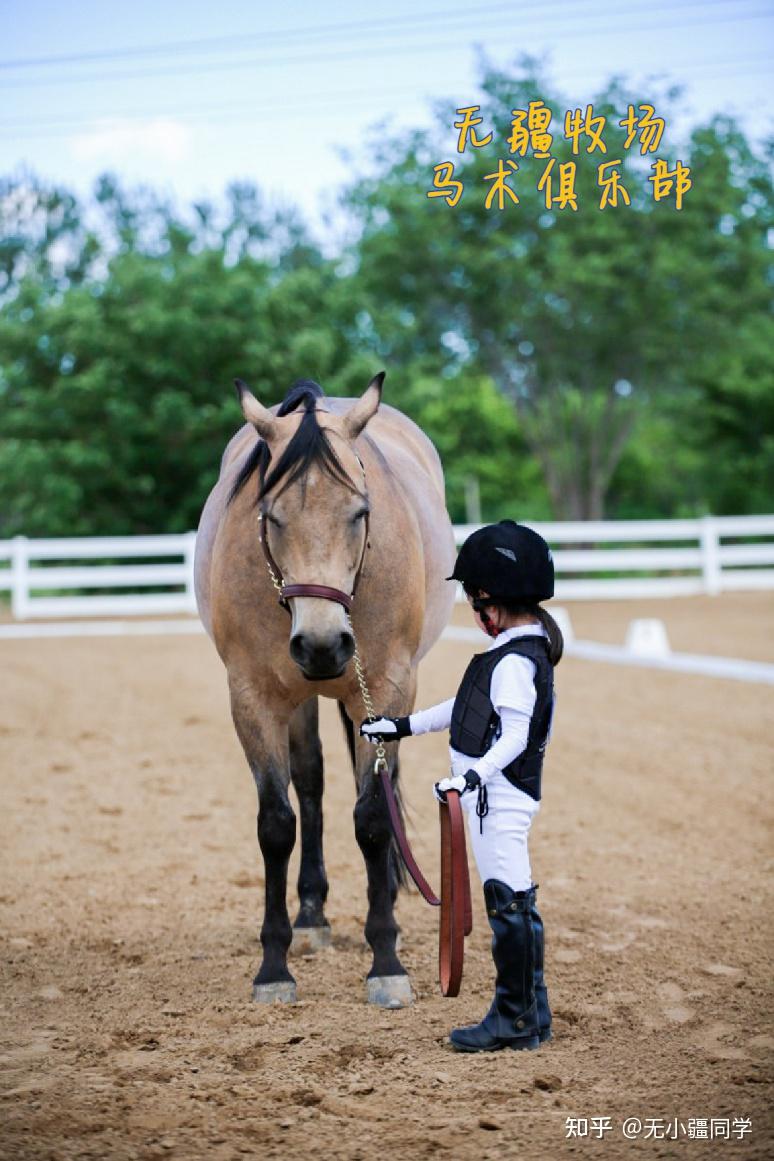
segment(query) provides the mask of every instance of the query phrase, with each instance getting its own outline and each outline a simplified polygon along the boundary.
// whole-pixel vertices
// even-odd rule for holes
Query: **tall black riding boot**
[[[537,1008],[537,1017],[539,1029],[539,1039],[541,1043],[551,1039],[551,1014],[544,977],[544,932],[543,923],[535,904],[534,896],[537,890],[536,886],[532,887],[533,896],[531,915],[534,938],[534,960],[535,964],[534,983]]]
[[[516,892],[499,880],[490,879],[483,884],[489,922],[493,932],[492,953],[497,972],[495,995],[489,1011],[480,1024],[452,1031],[450,1039],[453,1046],[460,1051],[493,1051],[508,1047],[515,1049],[533,1049],[539,1047],[539,1029],[535,991],[535,942],[532,919],[532,909],[534,905],[534,889]]]

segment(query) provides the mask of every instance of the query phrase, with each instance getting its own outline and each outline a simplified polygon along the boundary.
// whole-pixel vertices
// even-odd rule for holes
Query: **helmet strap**
[[[471,603],[472,607],[479,615],[485,630],[488,636],[495,638],[499,635],[502,630],[495,626],[486,610],[493,602],[491,596],[483,598],[474,598]]]
[[[500,634],[501,630],[495,626],[485,608],[477,609],[483,625],[488,636],[495,638]]]

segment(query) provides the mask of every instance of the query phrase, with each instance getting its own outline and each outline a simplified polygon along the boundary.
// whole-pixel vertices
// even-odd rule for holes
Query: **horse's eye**
[[[266,513],[266,518],[269,524],[270,524],[278,530],[284,528],[284,524],[275,516],[270,513]]]
[[[369,510],[365,508],[363,508],[355,514],[352,518],[352,524],[356,523],[360,520],[365,518]]]

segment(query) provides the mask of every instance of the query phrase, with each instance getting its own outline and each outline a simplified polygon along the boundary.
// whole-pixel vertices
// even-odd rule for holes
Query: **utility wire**
[[[377,94],[360,89],[343,92],[311,94],[301,100],[252,110],[246,109],[244,102],[176,113],[172,111],[139,113],[135,112],[130,115],[75,120],[71,119],[56,123],[43,123],[26,128],[0,124],[0,141],[57,137],[75,132],[118,132],[133,125],[171,120],[216,127],[265,123],[266,134],[278,138],[277,126],[269,123],[274,118],[282,117],[281,123],[302,118],[308,121],[318,112],[325,112],[347,101],[356,102],[358,108],[377,105],[383,109],[385,97],[408,97],[420,102],[429,98],[409,89],[386,90]],[[696,69],[714,69],[717,76],[741,75],[735,70],[743,67],[745,76],[769,72],[768,56],[754,60],[733,62],[714,61],[697,63]],[[476,103],[482,102],[483,98],[476,97]]]
[[[321,53],[317,52],[295,56],[263,58],[194,64],[161,69],[145,69],[132,72],[117,72],[65,75],[44,79],[0,82],[4,90],[33,86],[54,85],[166,77],[260,68],[283,68],[298,64],[345,60],[363,56],[363,48],[348,48]],[[552,29],[550,35],[553,43],[571,36],[574,41],[583,37],[615,33],[626,35],[647,31],[663,32],[694,25],[695,18],[677,20],[668,24],[624,25],[612,29],[608,20],[601,26],[573,28],[562,27],[560,33]],[[458,47],[467,47],[458,40],[440,42],[437,37],[431,41],[419,44],[390,46],[381,45],[369,47],[370,57],[376,59],[398,54],[405,55],[418,52],[428,53]],[[708,15],[702,18],[701,25],[733,22],[738,25],[743,21],[762,19],[769,15],[768,8],[756,12],[719,14],[712,20]],[[545,19],[540,19],[541,26],[545,28]],[[655,10],[650,7],[648,13]]]
[[[337,36],[352,31],[364,33],[375,31],[403,30],[412,24],[464,17],[469,20],[471,15],[469,7],[397,18],[385,18],[316,26],[300,26],[268,32],[203,38],[193,40],[164,42],[154,45],[35,58],[0,61],[0,69],[39,67],[63,63],[78,63],[187,52],[207,52],[232,46],[239,49],[254,42],[267,47],[289,39],[295,42],[326,36]],[[513,13],[513,3],[501,3],[478,9],[478,14],[487,15],[500,12]]]
[[[562,0],[557,4],[522,4],[515,12],[513,2],[478,6],[473,15],[469,7],[433,11],[396,18],[387,17],[314,26],[299,26],[267,32],[192,39],[116,49],[53,55],[43,57],[0,60],[0,70],[46,67],[58,64],[94,62],[187,52],[200,53],[233,46],[239,50],[256,41],[264,48],[289,39],[294,42],[331,36],[340,37],[343,33],[354,32],[365,33],[392,29],[404,31],[413,25],[463,18],[469,21],[474,14],[477,21],[482,17],[502,13],[520,18],[531,13],[549,20],[561,15],[556,9],[570,8],[575,15],[584,0]],[[678,9],[727,5],[730,0],[686,0]],[[605,15],[609,10],[592,3],[589,16]],[[653,5],[628,6],[627,11],[653,11]],[[671,12],[676,9],[673,2],[666,9]]]
[[[152,109],[138,110],[135,106],[130,109],[102,112],[98,115],[69,114],[0,118],[0,129],[51,127],[103,126],[107,122],[114,121],[123,124],[156,120],[195,120],[202,117],[245,113],[245,100],[236,101],[232,101],[181,108]],[[312,113],[321,100],[340,101],[359,101],[374,94],[381,101],[394,97],[409,96],[418,99],[438,100],[438,97],[408,87],[374,90],[360,88],[353,89],[330,90],[297,94],[297,98],[282,102],[281,106],[262,106],[250,116],[273,114],[287,108],[295,107],[306,108]],[[662,64],[660,72],[671,73],[679,69],[684,73],[716,69],[723,70],[725,74],[734,69],[744,69],[747,76],[750,66],[767,66],[770,62],[770,56],[766,54],[733,60],[715,59],[687,63],[681,62],[677,65]],[[563,75],[570,78],[578,74],[574,71]],[[584,68],[581,75],[588,75]]]

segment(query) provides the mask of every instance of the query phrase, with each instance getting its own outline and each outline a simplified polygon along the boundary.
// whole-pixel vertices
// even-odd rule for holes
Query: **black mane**
[[[303,405],[304,413],[300,424],[275,466],[269,471],[271,454],[265,440],[259,439],[240,470],[228,498],[229,505],[257,470],[260,483],[256,503],[260,502],[271,489],[284,478],[279,494],[301,477],[305,476],[311,465],[315,462],[337,480],[353,490],[357,490],[334,451],[324,430],[318,424],[315,409],[316,401],[325,397],[322,388],[313,380],[298,380],[290,387],[277,412],[278,417],[286,416]]]

